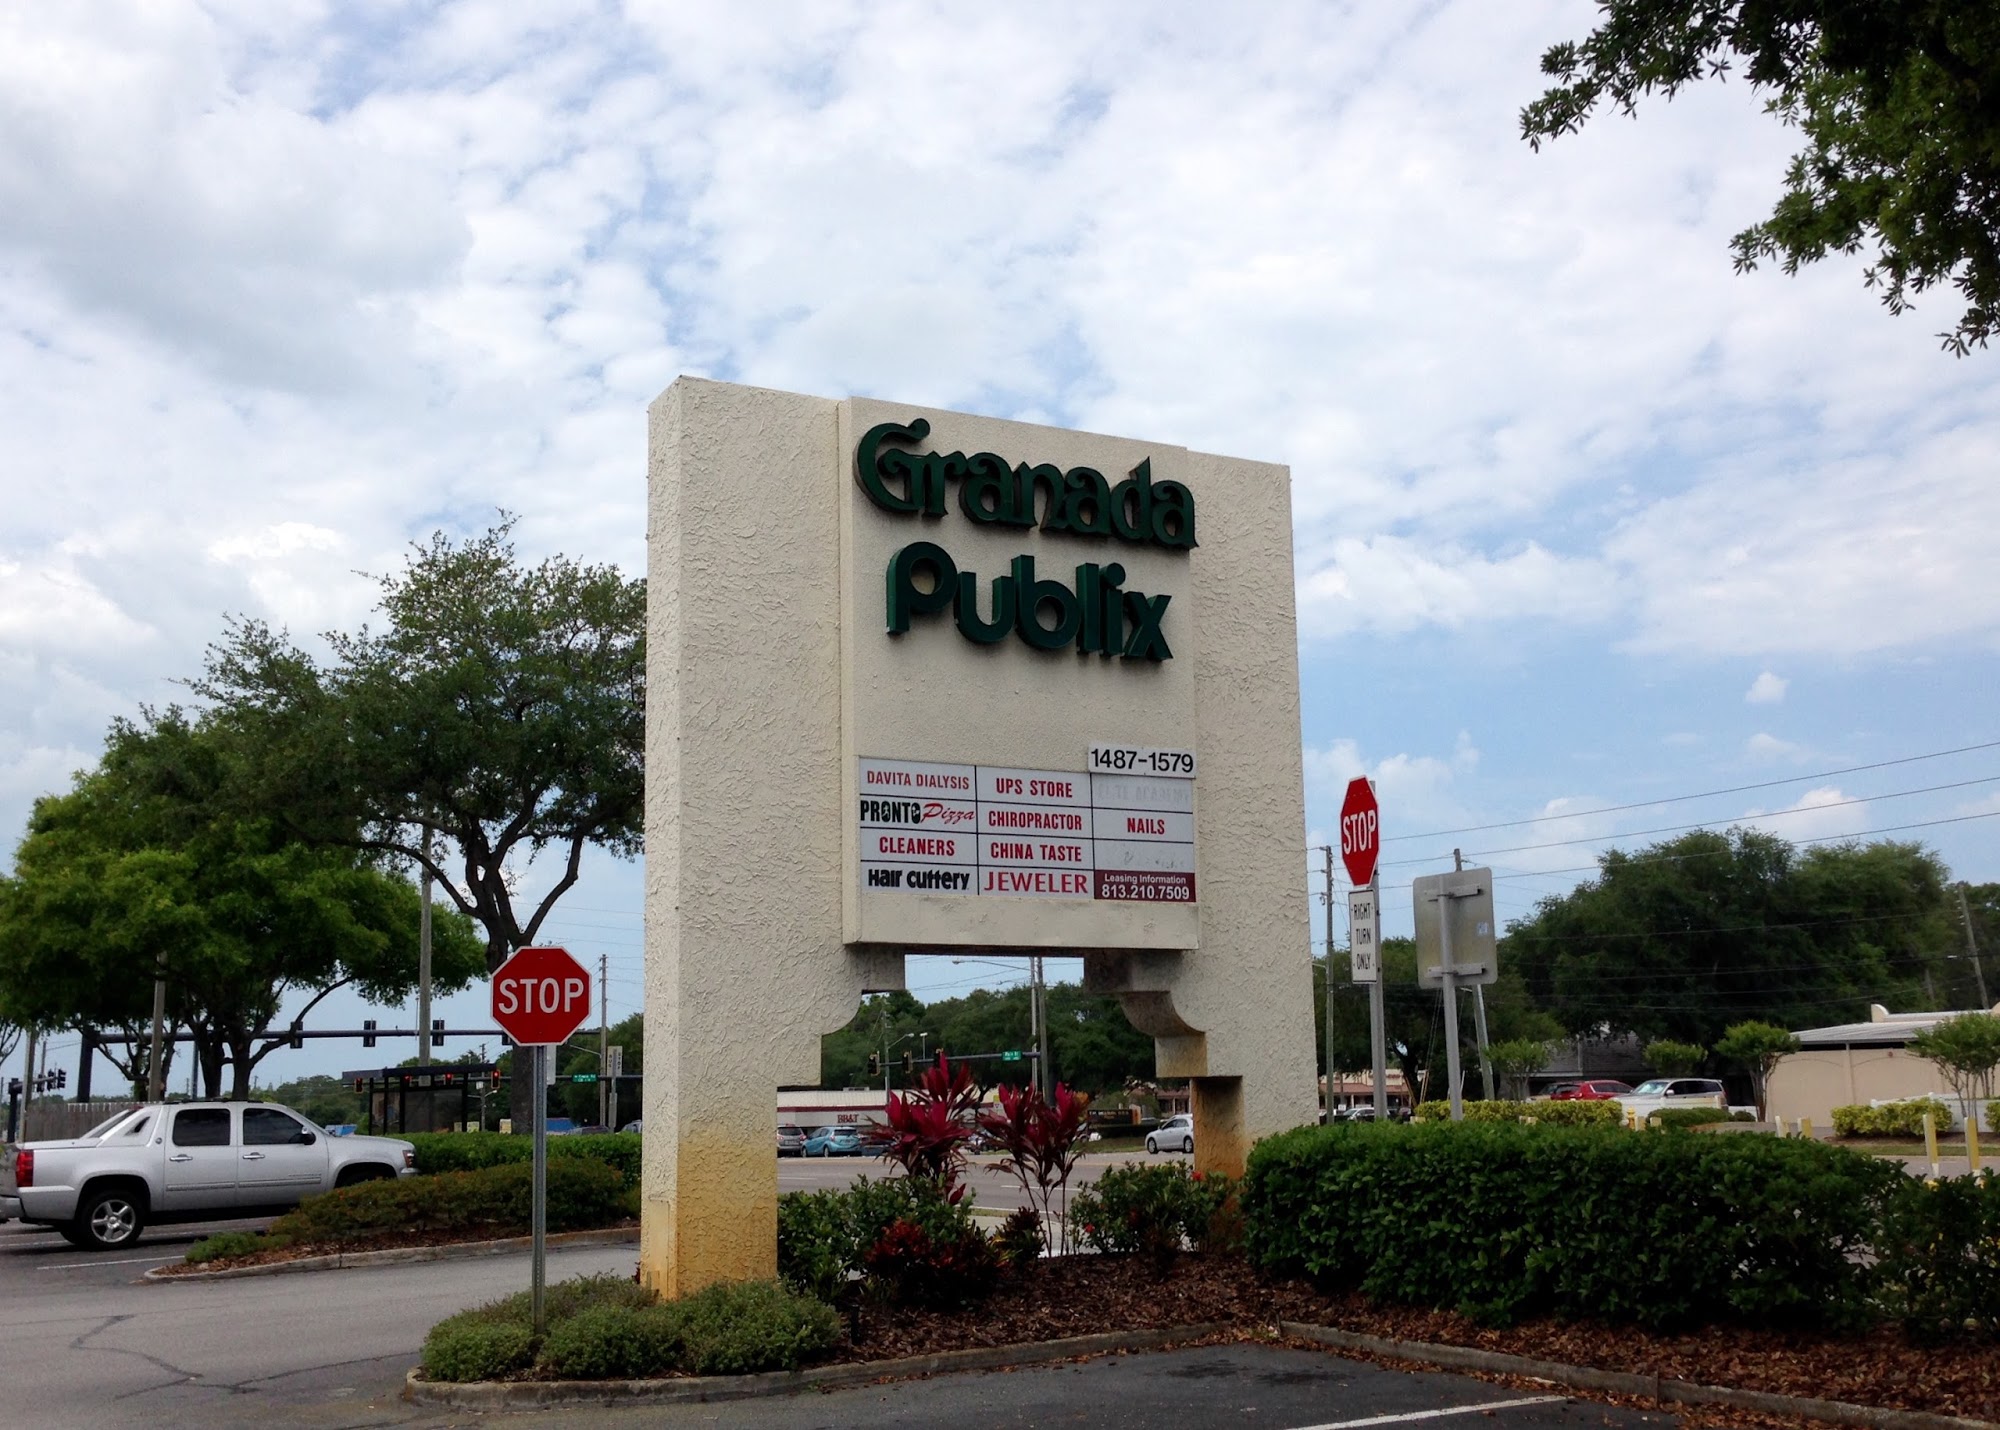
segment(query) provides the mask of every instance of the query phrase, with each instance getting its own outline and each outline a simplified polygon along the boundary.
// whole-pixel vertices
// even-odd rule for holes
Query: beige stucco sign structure
[[[668,1294],[775,1272],[774,1088],[818,1079],[821,1036],[847,1023],[865,992],[901,988],[905,953],[1039,950],[1081,954],[1089,987],[1118,995],[1135,1025],[1156,1037],[1160,1075],[1193,1079],[1198,1162],[1237,1171],[1253,1139],[1311,1120],[1316,1113],[1288,469],[1175,447],[862,399],[832,400],[682,377],[650,411],[645,1140],[641,1263],[647,1282]]]

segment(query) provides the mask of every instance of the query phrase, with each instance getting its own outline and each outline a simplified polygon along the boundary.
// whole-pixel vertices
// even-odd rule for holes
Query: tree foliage
[[[1983,0],[1599,0],[1600,23],[1584,41],[1555,44],[1543,54],[1541,69],[1557,83],[1522,111],[1522,132],[1532,145],[1580,129],[1602,102],[1630,115],[1642,97],[1656,92],[1670,98],[1686,86],[1740,67],[1769,112],[1800,131],[1805,144],[1786,170],[1783,193],[1768,218],[1738,233],[1732,243],[1739,272],[1778,258],[1787,273],[1828,256],[1874,249],[1865,278],[1893,313],[1903,313],[1915,296],[1948,280],[1966,305],[1954,329],[1939,336],[1959,356],[1986,343],[2000,321],[2000,10]]]
[[[866,1086],[868,1057],[890,1048],[890,1082],[902,1086],[901,1062],[906,1051],[919,1064],[942,1049],[956,1056],[1031,1049],[1030,990],[1024,985],[1002,990],[982,990],[925,1005],[906,992],[870,995],[847,1027],[822,1039],[822,1087]],[[1130,1078],[1149,1079],[1154,1075],[1154,1041],[1131,1025],[1116,997],[1091,995],[1075,983],[1053,983],[1046,987],[1052,1079],[1092,1093],[1121,1088]],[[986,1084],[1026,1084],[1032,1076],[1032,1064],[1024,1059],[1018,1063],[979,1063],[977,1075]]]
[[[284,633],[254,621],[237,622],[209,653],[205,676],[194,684],[248,752],[247,807],[280,819],[303,840],[367,851],[430,870],[454,906],[484,929],[488,972],[533,938],[556,903],[578,878],[584,848],[594,844],[626,857],[638,853],[642,839],[646,597],[644,580],[560,556],[525,565],[510,542],[511,517],[460,543],[439,532],[413,551],[402,572],[380,578],[383,630],[327,634],[331,661],[317,662]],[[516,908],[510,859],[552,849],[562,857],[562,873],[525,916]],[[520,1092],[515,1115],[526,1115],[526,1092]]]
[[[1713,1048],[1718,1059],[1744,1067],[1751,1074],[1760,1119],[1766,1112],[1768,1077],[1781,1057],[1799,1051],[1799,1040],[1785,1029],[1763,1021],[1748,1020],[1728,1027]]]
[[[1646,1063],[1656,1074],[1665,1077],[1685,1076],[1696,1073],[1707,1059],[1707,1049],[1697,1044],[1680,1042],[1670,1039],[1657,1039],[1645,1044],[1644,1055]]]
[[[1870,1001],[1919,1007],[1935,996],[1951,939],[1942,865],[1920,846],[1890,842],[1816,847],[1802,854],[1774,835],[1741,830],[1692,832],[1634,853],[1615,851],[1601,856],[1599,876],[1568,893],[1541,899],[1532,915],[1509,926],[1501,962],[1522,972],[1530,996],[1575,1034],[1605,1031],[1712,1046],[1729,1025],[1754,1018],[1787,1027],[1817,1026],[1865,1016]]]
[[[1963,1114],[1969,1123],[1977,1116],[1973,1101],[1993,1098],[1996,1075],[2000,1075],[2000,1015],[1968,1014],[1945,1020],[1910,1039],[1910,1051],[1932,1062],[1960,1099]]]
[[[311,995],[295,1024],[334,989],[351,986],[373,1002],[399,1002],[416,983],[418,895],[414,887],[362,851],[304,845],[271,819],[244,817],[226,795],[234,777],[234,747],[211,725],[172,709],[141,724],[115,724],[98,769],[79,775],[71,792],[37,800],[11,876],[0,881],[0,981],[10,1006],[35,1025],[140,1029],[149,1023],[155,975],[165,982],[168,1017],[189,1030],[210,1096],[219,1095],[224,1062],[232,1068],[231,1096],[248,1096],[253,1068],[285,1040],[255,1038],[276,1022],[289,996]],[[479,944],[468,920],[446,916],[433,925],[433,984],[446,991],[465,986],[481,967]],[[142,1056],[120,1063],[137,1081],[145,1073]]]

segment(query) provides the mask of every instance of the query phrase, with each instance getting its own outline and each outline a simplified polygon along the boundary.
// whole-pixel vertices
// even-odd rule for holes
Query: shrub
[[[1724,1320],[1810,1324],[1851,1322],[1865,1311],[1864,1277],[1854,1257],[1865,1249],[1880,1197],[1902,1172],[1865,1156],[1811,1142],[1768,1138],[1636,1137],[1605,1129],[1507,1125],[1343,1126],[1298,1129],[1255,1147],[1243,1196],[1247,1254],[1265,1270],[1304,1272],[1333,1287],[1354,1287],[1380,1301],[1454,1308],[1490,1324],[1542,1313],[1668,1328]]]
[[[421,1358],[423,1372],[429,1380],[462,1382],[498,1379],[528,1368],[534,1361],[532,1326],[526,1322],[496,1322],[462,1315],[437,1324],[426,1337]]]
[[[185,1252],[185,1262],[192,1264],[201,1264],[218,1259],[244,1256],[263,1251],[280,1249],[289,1244],[287,1239],[247,1232],[225,1232],[216,1234],[195,1243]]]
[[[415,1232],[448,1237],[479,1233],[497,1236],[527,1232],[532,1221],[532,1168],[523,1162],[475,1171],[372,1181],[311,1197],[272,1223],[271,1233],[298,1242],[348,1241],[389,1232]],[[619,1220],[624,1208],[624,1180],[614,1168],[592,1159],[550,1158],[547,1170],[546,1218],[550,1232],[607,1225]]]
[[[832,1304],[856,1277],[867,1274],[867,1255],[894,1223],[908,1222],[922,1229],[933,1242],[954,1243],[966,1235],[978,1235],[968,1206],[948,1201],[930,1182],[908,1179],[878,1180],[858,1179],[848,1190],[785,1194],[778,1201],[778,1265],[784,1284]],[[895,1299],[894,1287],[878,1287]]]
[[[1086,1145],[1087,1114],[1091,1099],[1058,1083],[1053,1102],[1044,1099],[1038,1088],[1020,1089],[1004,1085],[996,1090],[1000,1110],[980,1113],[979,1126],[1005,1150],[1008,1166],[1039,1215],[1035,1228],[1039,1239],[1060,1198],[1064,1214],[1068,1208],[1068,1181]],[[1062,1222],[1063,1251],[1073,1249],[1067,1216]]]
[[[1552,1125],[1575,1126],[1620,1125],[1623,1121],[1622,1109],[1614,1100],[1578,1100],[1530,1102],[1505,1100],[1463,1102],[1464,1121],[1482,1123],[1534,1121]],[[1438,1100],[1419,1104],[1413,1118],[1419,1122],[1448,1122],[1450,1118],[1449,1102]]]
[[[1664,1108],[1650,1115],[1647,1120],[1649,1125],[1656,1125],[1663,1130],[1687,1130],[1696,1127],[1732,1121],[1730,1114],[1726,1109],[1709,1107]]]
[[[1577,1099],[1532,1104],[1529,1115],[1540,1125],[1575,1127],[1620,1127],[1624,1125],[1624,1112],[1621,1104],[1612,1100],[1596,1100]]]
[[[2000,1176],[1989,1170],[1981,1174],[1930,1182],[1907,1179],[1887,1201],[1877,1242],[1876,1283],[1882,1310],[1900,1320],[1911,1339],[1927,1342],[1956,1337],[2000,1338]]]
[[[798,1296],[773,1281],[714,1285],[680,1301],[659,1306],[652,1312],[670,1324],[678,1347],[677,1368],[699,1375],[744,1374],[772,1370],[795,1370],[838,1344],[840,1328],[836,1313],[813,1298]]]
[[[1833,1126],[1837,1135],[1848,1137],[1887,1136],[1922,1137],[1924,1113],[1928,1110],[1937,1113],[1937,1125],[1942,1129],[1950,1123],[1950,1112],[1941,1102],[1925,1099],[1914,1099],[1876,1106],[1862,1105],[1845,1105],[1832,1109]]]
[[[1048,1244],[1042,1215],[1030,1207],[1020,1207],[1010,1214],[993,1238],[995,1250],[1010,1268],[1022,1268],[1033,1264],[1041,1257]]]
[[[1000,1261],[988,1239],[973,1225],[932,1229],[912,1219],[899,1219],[886,1228],[863,1257],[864,1270],[886,1298],[898,1304],[934,1307],[959,1307],[983,1298],[992,1291],[1000,1269]]]
[[[1237,1187],[1228,1176],[1190,1174],[1185,1165],[1152,1166],[1130,1164],[1109,1168],[1092,1186],[1077,1192],[1069,1211],[1085,1245],[1103,1254],[1146,1254],[1159,1263],[1167,1263],[1186,1246],[1205,1250],[1224,1238],[1216,1225]]]
[[[462,1133],[402,1134],[416,1148],[415,1165],[419,1174],[480,1170],[488,1167],[532,1162],[531,1136],[476,1132]],[[619,1170],[630,1186],[639,1185],[642,1138],[637,1134],[611,1134],[552,1137],[546,1142],[551,1163],[558,1159],[580,1157],[603,1162]]]
[[[518,1375],[531,1369],[551,1376],[576,1379],[628,1378],[676,1373],[736,1374],[775,1369],[794,1369],[838,1343],[839,1327],[834,1312],[811,1298],[797,1296],[774,1283],[742,1283],[713,1286],[677,1302],[659,1303],[651,1292],[619,1277],[598,1275],[548,1287],[546,1306],[548,1329],[537,1354],[532,1335],[530,1293],[520,1293],[452,1317],[434,1327],[425,1341],[423,1371],[432,1380],[467,1381]]]

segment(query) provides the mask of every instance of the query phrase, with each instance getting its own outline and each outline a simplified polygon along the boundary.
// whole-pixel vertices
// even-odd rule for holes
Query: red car
[[[1621,1081],[1605,1079],[1597,1079],[1561,1087],[1550,1094],[1550,1100],[1609,1100],[1632,1093],[1631,1087]]]

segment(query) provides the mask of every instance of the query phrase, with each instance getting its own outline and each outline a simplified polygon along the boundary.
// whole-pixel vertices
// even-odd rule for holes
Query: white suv
[[[1654,1113],[1673,1108],[1698,1107],[1727,1108],[1726,1092],[1722,1083],[1714,1079],[1684,1077],[1668,1079],[1656,1079],[1643,1082],[1629,1093],[1617,1096],[1615,1100],[1629,1112],[1636,1112],[1641,1122]]]

